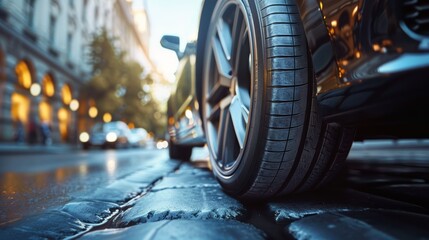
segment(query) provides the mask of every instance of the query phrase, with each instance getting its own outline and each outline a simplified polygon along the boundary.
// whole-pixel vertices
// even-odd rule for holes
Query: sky
[[[146,0],[150,23],[151,30],[150,47],[150,56],[152,60],[170,82],[174,82],[174,73],[176,72],[178,64],[178,60],[176,55],[173,51],[162,48],[160,44],[160,40],[163,35],[175,35],[180,37],[181,43],[181,49],[183,50],[187,42],[196,38],[198,30],[200,12],[202,4],[202,0]],[[134,0],[137,2],[140,0]]]

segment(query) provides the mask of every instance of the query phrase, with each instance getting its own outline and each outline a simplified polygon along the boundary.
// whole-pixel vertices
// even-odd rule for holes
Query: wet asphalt
[[[61,239],[65,238],[106,239],[310,239],[429,239],[429,144],[424,141],[395,142],[386,141],[373,143],[355,144],[349,156],[346,169],[329,188],[321,191],[256,203],[242,202],[224,193],[208,169],[205,152],[201,151],[194,152],[192,163],[185,163],[169,159],[166,150],[143,149],[81,151],[59,151],[51,153],[21,154],[1,154],[0,177],[1,194],[0,205],[0,239],[23,239],[38,238]]]

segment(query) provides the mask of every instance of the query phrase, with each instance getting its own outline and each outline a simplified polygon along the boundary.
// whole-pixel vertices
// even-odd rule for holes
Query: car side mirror
[[[161,46],[167,49],[174,51],[179,59],[181,59],[183,54],[184,53],[180,52],[180,38],[177,36],[168,35],[164,35],[161,39],[160,44],[161,42]]]

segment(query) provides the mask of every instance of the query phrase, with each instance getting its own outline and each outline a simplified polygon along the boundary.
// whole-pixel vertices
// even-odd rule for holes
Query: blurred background
[[[201,0],[0,0],[0,139],[1,143],[38,144],[71,144],[78,143],[80,133],[89,131],[95,124],[122,120],[130,129],[142,128],[148,131],[148,138],[161,139],[165,137],[166,103],[175,80],[174,74],[177,68],[178,60],[174,52],[163,49],[158,42],[164,34],[176,35],[180,37],[182,50],[188,41],[196,39]]]

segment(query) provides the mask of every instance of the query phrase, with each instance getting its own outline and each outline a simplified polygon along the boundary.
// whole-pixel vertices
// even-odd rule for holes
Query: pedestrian
[[[21,143],[24,142],[25,135],[24,126],[21,120],[18,120],[16,127],[16,129],[14,138],[15,142]]]
[[[37,130],[38,130],[36,121],[34,117],[31,117],[31,118],[28,125],[28,142],[31,144],[35,144],[37,141]]]
[[[42,137],[42,144],[45,145],[50,145],[51,143],[51,132],[49,123],[45,121],[43,121],[40,125],[40,130]]]

